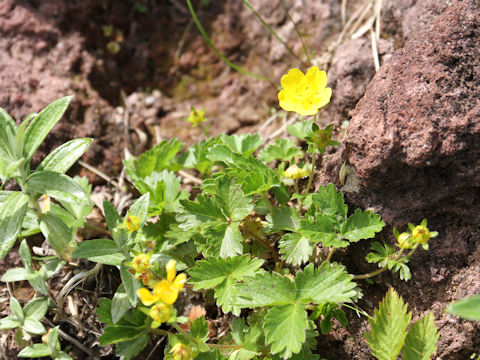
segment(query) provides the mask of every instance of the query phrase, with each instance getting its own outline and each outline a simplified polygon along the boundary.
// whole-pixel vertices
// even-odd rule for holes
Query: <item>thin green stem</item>
[[[248,0],[242,0],[243,2],[252,12],[260,21],[267,30],[282,44],[293,57],[300,61],[303,65],[308,66],[308,64],[296,55],[293,51],[287,44],[264,20],[261,16],[253,7]]]
[[[298,185],[298,179],[295,179],[294,182],[294,187],[295,193],[300,194],[299,188]]]
[[[330,250],[326,259],[326,262],[329,263],[332,257],[334,252],[335,252],[335,248],[330,248]]]
[[[307,47],[304,41],[303,37],[300,32],[298,28],[296,23],[290,15],[286,7],[284,5],[283,8],[289,20],[294,26],[296,32],[302,44],[302,46],[308,61],[311,65],[312,62],[311,59],[309,55]]]
[[[252,232],[247,229],[243,228],[242,230],[247,234],[254,238],[256,240],[271,251],[276,265],[276,270],[279,266],[280,270],[283,266],[283,262],[280,258],[280,257],[273,244],[269,242]]]
[[[191,0],[186,0],[189,10],[195,23],[203,38],[209,47],[229,66],[233,69],[241,73],[255,78],[261,80],[268,81],[267,77],[260,76],[250,72],[234,64],[223,55],[215,46],[201,24],[192,5]]]
[[[155,329],[151,329],[150,332],[156,335],[167,336],[171,335],[173,333],[171,333],[167,331],[162,329],[154,328]]]
[[[342,306],[342,307],[344,306],[353,310],[365,316],[370,319],[373,317],[371,316],[367,313],[362,310],[359,309],[347,304],[343,303]]]

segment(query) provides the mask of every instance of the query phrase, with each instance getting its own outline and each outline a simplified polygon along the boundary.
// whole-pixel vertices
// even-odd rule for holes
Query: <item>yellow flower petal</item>
[[[176,261],[172,259],[168,261],[168,262],[166,265],[167,279],[169,282],[173,282],[175,278],[176,272]]]
[[[158,302],[159,298],[158,297],[153,295],[145,288],[140,288],[142,289],[137,290],[137,294],[140,299],[144,305],[149,306],[157,302]]]
[[[280,91],[278,95],[279,103],[280,107],[286,111],[294,111],[297,107],[297,103],[296,99],[295,94],[291,94],[293,93],[284,89]]]
[[[320,108],[324,106],[329,103],[332,95],[332,89],[330,88],[325,88],[320,95],[320,99],[318,99],[318,101],[316,105],[319,109]]]
[[[173,287],[177,289],[179,292],[183,287],[186,282],[187,278],[187,277],[185,273],[180,273],[182,274],[177,275],[173,283]]]
[[[290,69],[288,73],[281,78],[281,84],[284,90],[285,89],[292,88],[296,88],[301,81],[302,81],[305,76],[301,70],[294,68]]]
[[[156,285],[153,292],[155,297],[162,301],[166,304],[172,304],[177,300],[179,291],[174,287],[172,283],[164,279],[159,283]]]

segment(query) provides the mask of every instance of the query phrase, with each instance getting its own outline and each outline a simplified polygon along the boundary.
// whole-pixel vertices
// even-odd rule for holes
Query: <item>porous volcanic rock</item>
[[[345,140],[343,152],[327,166],[329,170],[323,181],[339,181],[337,175],[341,163],[345,162],[353,167],[360,184],[363,188],[361,196],[351,193],[353,202],[362,207],[372,206],[380,210],[387,223],[400,224],[426,217],[439,217],[449,214],[467,219],[476,223],[480,222],[480,40],[480,2],[471,1],[455,1],[432,22],[432,26],[409,40],[404,48],[396,52],[390,61],[383,65],[367,88],[366,93],[355,109]]]

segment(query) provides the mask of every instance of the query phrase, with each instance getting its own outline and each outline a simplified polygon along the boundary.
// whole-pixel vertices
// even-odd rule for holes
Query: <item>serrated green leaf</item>
[[[447,307],[445,311],[450,314],[455,315],[468,320],[476,321],[480,321],[480,295],[475,295],[469,297],[465,299],[459,300],[451,304]]]
[[[224,360],[226,359],[219,351],[215,349],[214,351],[201,353],[196,357],[196,360]]]
[[[149,334],[144,334],[134,340],[122,342],[117,344],[115,348],[115,355],[120,356],[120,360],[130,360],[141,352],[145,347],[150,339]]]
[[[259,349],[264,343],[264,332],[261,326],[255,324],[247,326],[244,318],[235,318],[230,325],[232,338],[237,345],[241,346],[241,348],[232,352],[229,357],[229,360],[246,360],[253,359],[256,355],[260,355],[260,351]]]
[[[307,220],[300,220],[300,227],[297,231],[306,237],[314,243],[320,242],[323,246],[328,247],[333,247],[337,248],[344,247],[348,246],[348,242],[343,240],[340,235],[336,233],[333,222],[328,216],[319,215],[314,222]]]
[[[14,244],[17,237],[20,232],[22,223],[26,213],[28,205],[28,196],[20,192],[13,192],[4,203],[0,205],[0,259],[4,257],[10,250]]]
[[[117,290],[114,295],[111,306],[111,317],[113,324],[118,323],[129,309],[131,305],[130,301],[124,287],[123,283],[118,286]]]
[[[191,277],[190,282],[193,283],[195,290],[204,289],[211,289],[215,288],[215,295],[218,304],[222,309],[224,313],[231,311],[238,316],[240,313],[240,308],[229,304],[234,292],[233,286],[237,281],[241,281],[246,277],[251,277],[255,275],[263,263],[263,260],[257,259],[251,259],[247,254],[242,256],[227,258],[210,258],[208,260],[202,260],[197,262],[195,267],[187,271]]]
[[[44,327],[40,321],[30,318],[25,318],[25,319],[22,325],[22,328],[29,333],[33,334],[38,335],[44,334],[46,331]]]
[[[183,208],[176,217],[179,222],[179,227],[183,230],[190,230],[201,226],[205,226],[220,221],[224,222],[226,218],[217,205],[214,199],[201,195],[199,195],[196,202],[188,200],[182,200],[181,204]]]
[[[347,273],[344,266],[337,263],[328,264],[324,262],[319,268],[315,269],[313,264],[307,265],[304,270],[297,273],[295,279],[295,285],[297,289],[297,300],[304,303],[315,303],[319,304],[329,302],[335,303],[350,302],[358,293],[356,289],[356,285],[352,280],[353,276]]]
[[[53,151],[46,157],[44,159],[37,168],[37,171],[45,170],[65,174],[75,163],[86,151],[94,139],[88,138],[77,138],[66,143],[60,146]]]
[[[269,223],[269,230],[274,231],[282,231],[280,230],[294,231],[298,230],[300,226],[300,216],[297,210],[293,208],[289,207],[275,207],[272,213],[266,218]]]
[[[218,144],[213,146],[209,152],[208,158],[212,161],[224,161],[225,155],[229,152],[239,154],[245,157],[249,156],[265,141],[257,134],[242,134],[240,135],[221,135],[220,138],[223,144]]]
[[[204,316],[203,316],[196,319],[191,323],[190,327],[191,335],[200,342],[205,343],[207,340],[209,332],[210,331],[208,325],[207,321],[206,321]]]
[[[101,298],[98,302],[98,306],[95,311],[98,316],[99,321],[105,323],[109,325],[113,325],[111,312],[112,302],[110,299],[105,298]]]
[[[279,243],[280,253],[282,257],[288,264],[295,265],[300,265],[308,261],[308,260],[312,254],[314,246],[309,239],[302,235],[297,233],[286,233],[281,239]]]
[[[11,282],[27,280],[27,279],[30,274],[30,272],[23,268],[13,268],[15,269],[10,269],[5,272],[2,276],[1,281],[4,282]]]
[[[264,327],[267,344],[271,344],[271,354],[281,353],[284,359],[289,359],[293,353],[299,353],[306,338],[306,330],[308,327],[307,313],[303,305],[297,303],[289,304],[272,307],[267,314]]]
[[[275,160],[280,160],[286,162],[290,162],[297,158],[303,157],[303,153],[300,147],[294,145],[294,141],[291,139],[276,139],[274,143],[266,146],[259,152],[258,157],[262,160],[267,163],[271,162]]]
[[[23,311],[26,318],[28,318],[39,321],[44,317],[48,309],[48,303],[47,298],[43,297],[38,297],[40,298],[36,298],[31,301],[24,307]]]
[[[430,360],[433,354],[436,352],[439,335],[433,321],[433,314],[429,313],[428,315],[423,317],[414,324],[411,327],[405,339],[405,345],[403,349],[403,356],[405,360]]]
[[[233,222],[227,226],[225,230],[224,236],[221,242],[220,252],[220,256],[226,258],[235,256],[243,253],[243,239],[242,235],[240,231],[238,222]]]
[[[27,347],[23,349],[18,353],[18,357],[30,358],[43,357],[49,356],[53,355],[48,345],[42,343],[38,343]]]
[[[371,212],[367,210],[363,213],[360,209],[356,209],[353,215],[349,217],[345,223],[342,228],[342,235],[351,242],[356,242],[362,239],[367,239],[375,237],[376,233],[381,231],[385,224],[383,222],[380,215]]]
[[[73,258],[85,258],[91,261],[103,264],[119,266],[125,258],[125,256],[122,251],[113,240],[107,239],[95,239],[93,240],[88,240],[81,242],[75,250],[72,255]]]
[[[327,186],[320,186],[317,192],[312,195],[312,201],[318,211],[322,214],[334,219],[337,224],[342,225],[345,221],[347,217],[348,208],[344,201],[344,197],[342,193],[338,191],[332,183]]]
[[[24,154],[27,160],[32,158],[34,153],[48,134],[62,117],[68,106],[73,96],[68,96],[55,101],[42,110],[39,114],[35,116],[26,129],[24,137]]]
[[[216,202],[224,215],[231,221],[241,221],[253,211],[253,205],[251,200],[245,196],[239,185],[236,184],[231,178],[224,176],[218,180],[218,189],[215,195]]]
[[[305,140],[305,138],[310,136],[313,135],[313,129],[315,125],[316,124],[312,121],[298,121],[291,125],[288,125],[287,128],[288,133],[297,138],[301,140]]]
[[[371,349],[374,356],[379,360],[395,360],[400,352],[407,334],[407,328],[411,319],[411,312],[407,312],[407,306],[399,295],[394,290],[390,288],[382,302],[379,304],[379,308],[375,310],[375,318],[368,319],[371,327],[371,331],[365,334],[365,338]]]
[[[391,258],[396,252],[392,245],[386,243],[382,244],[378,242],[373,242],[371,245],[371,249],[375,252],[367,253],[366,260],[370,263],[378,263],[382,267],[387,266],[388,261],[392,259]]]
[[[72,253],[76,246],[76,242],[74,238],[74,233],[72,229],[68,228],[65,224],[60,218],[53,214],[47,213],[41,217],[40,227],[43,234],[49,243],[59,256],[63,258],[68,257]]]

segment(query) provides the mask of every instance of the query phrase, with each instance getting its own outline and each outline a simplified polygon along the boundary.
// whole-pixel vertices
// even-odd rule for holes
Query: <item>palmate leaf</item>
[[[347,217],[348,208],[344,201],[344,197],[342,193],[338,191],[332,183],[327,186],[321,186],[316,193],[312,195],[312,201],[318,211],[323,215],[325,215],[334,220],[338,225],[342,225],[345,221]]]
[[[264,327],[266,338],[266,342],[271,345],[271,354],[281,353],[284,359],[290,358],[293,353],[299,353],[306,338],[306,330],[308,327],[307,313],[303,305],[298,303],[293,303],[272,307],[268,312],[266,318]]]
[[[301,227],[297,231],[306,237],[314,243],[320,242],[323,246],[328,247],[333,247],[337,248],[344,247],[348,246],[348,242],[342,239],[340,235],[336,233],[333,222],[329,216],[318,215],[315,221],[303,220],[300,221]]]
[[[429,313],[427,316],[423,317],[419,320],[411,327],[405,340],[405,345],[403,349],[403,356],[405,360],[430,360],[437,348],[437,343],[439,335],[433,321],[433,314]]]
[[[280,253],[282,257],[288,264],[295,265],[300,265],[308,261],[308,260],[312,254],[314,246],[312,242],[306,237],[300,234],[296,233],[286,233],[281,239],[279,243]]]
[[[402,299],[393,289],[389,289],[383,301],[379,304],[379,308],[375,310],[375,317],[369,320],[371,328],[370,332],[365,333],[365,338],[371,349],[374,356],[379,360],[395,360],[400,352],[407,334],[407,328],[411,319],[411,312],[407,312],[407,306]]]
[[[288,125],[287,128],[288,133],[297,138],[301,140],[305,140],[305,138],[310,136],[313,134],[314,130],[313,131],[315,124],[313,121],[298,121],[291,125]]]
[[[362,239],[367,239],[375,237],[376,233],[381,231],[385,224],[381,219],[381,216],[373,213],[367,210],[363,213],[360,209],[356,209],[353,215],[349,217],[343,226],[341,231],[343,236],[351,242],[356,242]]]
[[[294,141],[291,139],[276,139],[274,143],[269,145],[264,148],[259,152],[258,157],[262,160],[267,163],[271,162],[275,160],[280,160],[285,162],[289,162],[296,158],[299,158],[303,156],[303,153],[300,147],[294,145]]]
[[[233,286],[237,281],[242,281],[244,277],[255,275],[263,264],[263,260],[257,259],[252,259],[247,255],[235,257],[225,259],[221,258],[211,258],[197,262],[195,267],[189,270],[190,280],[193,284],[195,290],[204,289],[211,289],[215,288],[215,295],[218,304],[222,309],[224,313],[231,311],[237,316],[240,314],[240,307],[230,305],[230,300],[235,293]]]
[[[213,146],[210,150],[208,156],[207,156],[209,160],[223,162],[230,157],[229,155],[233,153],[241,155],[246,158],[250,156],[264,141],[258,134],[242,134],[240,135],[221,135],[219,138],[221,139],[221,143]]]
[[[254,207],[251,199],[245,196],[240,187],[240,186],[235,183],[232,178],[225,176],[218,180],[218,189],[215,195],[216,202],[224,215],[231,221],[240,221],[250,214]]]
[[[292,231],[297,231],[300,227],[300,216],[298,212],[293,207],[275,207],[272,213],[267,216],[267,220],[269,224],[268,231],[279,231],[283,230]]]

